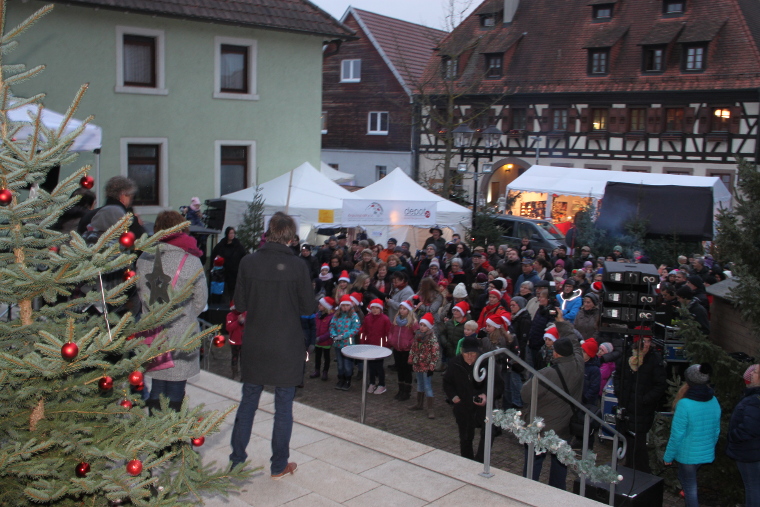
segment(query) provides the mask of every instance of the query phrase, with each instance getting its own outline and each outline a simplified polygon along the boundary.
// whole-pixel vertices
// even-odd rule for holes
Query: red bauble
[[[98,386],[101,390],[106,391],[111,390],[113,387],[113,379],[108,376],[104,376],[100,378],[98,382]]]
[[[0,205],[7,205],[11,203],[13,196],[12,192],[9,190],[5,188],[1,189],[0,190]]]
[[[128,281],[129,280],[136,275],[136,272],[134,270],[128,269],[124,272],[123,277],[124,281]]]
[[[193,446],[198,447],[203,445],[205,441],[205,437],[201,436],[201,437],[191,439],[191,442]]]
[[[145,384],[142,382],[141,381],[138,385],[134,386],[134,389],[137,391],[142,391],[144,388]]]
[[[61,349],[61,354],[64,360],[73,360],[77,356],[79,351],[78,346],[72,342],[68,342],[63,345]]]
[[[51,246],[49,249],[49,251],[56,253],[60,252],[59,251],[59,247],[57,246]]]
[[[89,189],[93,188],[94,184],[95,181],[93,177],[88,175],[84,175],[80,180],[80,184],[83,188],[88,189]]]
[[[133,403],[128,399],[125,398],[118,404],[128,410],[132,408],[133,407]]]
[[[224,258],[218,255],[214,258],[213,263],[213,265],[217,267],[219,267],[223,266],[225,261]]]
[[[75,469],[75,473],[77,477],[86,477],[87,473],[91,472],[90,471],[90,467],[89,463],[84,462],[80,462],[76,467]]]
[[[126,468],[127,473],[133,476],[137,476],[141,473],[143,468],[141,460],[134,459],[127,463]]]
[[[224,346],[225,342],[225,337],[222,335],[217,335],[213,338],[212,342],[214,346],[220,348]]]
[[[134,371],[129,375],[128,379],[130,384],[134,386],[137,386],[143,382],[143,373],[139,371]]]
[[[126,248],[132,248],[136,239],[135,234],[130,231],[128,231],[120,235],[119,242],[122,246]]]

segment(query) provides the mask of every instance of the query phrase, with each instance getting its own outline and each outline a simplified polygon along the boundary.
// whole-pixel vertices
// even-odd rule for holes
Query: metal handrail
[[[481,382],[485,379],[486,371],[480,367],[483,361],[488,358],[486,416],[486,428],[484,454],[484,471],[479,475],[489,478],[493,476],[490,472],[491,442],[493,407],[493,388],[495,369],[495,359],[497,355],[504,354],[525,368],[554,391],[578,409],[582,410],[584,414],[584,432],[582,452],[582,459],[587,458],[590,423],[591,417],[613,435],[612,469],[617,471],[617,461],[625,456],[627,448],[627,442],[626,437],[580,403],[513,352],[505,348],[499,348],[480,355],[473,366],[473,375],[476,382]],[[532,480],[535,455],[534,451],[535,445],[529,442],[526,468],[527,478]],[[529,424],[535,419],[537,408],[538,382],[534,382],[531,391],[531,412],[529,416]],[[580,496],[585,496],[586,476],[580,473]],[[615,483],[610,484],[609,505],[614,505],[615,491]]]

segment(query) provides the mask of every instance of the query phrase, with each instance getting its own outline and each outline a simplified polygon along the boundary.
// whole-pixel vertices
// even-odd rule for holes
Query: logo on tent
[[[379,216],[383,215],[384,211],[382,205],[377,202],[372,202],[368,207],[367,205],[366,212],[369,214],[373,216]]]

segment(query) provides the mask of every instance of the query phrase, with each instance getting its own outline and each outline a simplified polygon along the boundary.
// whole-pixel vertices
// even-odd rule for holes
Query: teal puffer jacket
[[[666,464],[675,461],[684,464],[698,464],[711,463],[715,458],[715,448],[720,432],[721,407],[714,396],[708,401],[697,401],[685,398],[678,402],[673,419],[670,438],[663,459]]]

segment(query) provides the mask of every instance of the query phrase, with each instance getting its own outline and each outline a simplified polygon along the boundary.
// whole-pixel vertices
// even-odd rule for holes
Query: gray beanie
[[[524,297],[519,296],[515,296],[510,300],[516,303],[519,307],[520,309],[524,309],[527,303],[527,302]]]
[[[461,298],[466,298],[467,296],[467,291],[464,283],[459,283],[455,288],[452,294],[454,296],[452,297]]]
[[[696,364],[691,366],[686,369],[685,374],[686,381],[690,384],[695,385],[700,385],[709,383],[710,379],[710,374],[712,371],[711,365],[707,363],[703,364]]]

